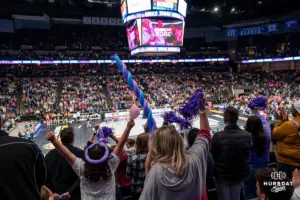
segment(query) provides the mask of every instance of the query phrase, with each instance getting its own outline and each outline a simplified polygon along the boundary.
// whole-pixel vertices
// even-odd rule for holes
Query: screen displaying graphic
[[[127,33],[127,37],[130,51],[140,46],[141,45],[140,32],[139,34],[141,27],[141,19],[136,19],[131,26],[127,27],[126,31]]]
[[[142,20],[142,45],[145,46],[182,46],[183,44],[184,32],[184,21],[178,20],[171,20],[151,19],[145,18],[143,19]]]
[[[176,11],[177,9],[177,4],[178,0],[153,0],[153,9],[160,10],[165,10]]]
[[[178,12],[184,16],[185,17],[186,17],[187,5],[187,3],[183,0],[179,0],[178,8]]]
[[[123,3],[122,3],[120,8],[122,17],[123,19],[127,14],[127,9],[126,0],[124,0]]]
[[[128,6],[128,14],[130,14],[143,11],[150,10],[151,8],[151,0],[127,0]]]

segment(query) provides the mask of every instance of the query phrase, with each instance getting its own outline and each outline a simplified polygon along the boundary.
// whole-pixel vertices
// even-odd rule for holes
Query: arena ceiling
[[[268,18],[276,18],[280,16],[290,14],[296,12],[300,10],[300,6],[299,1],[295,0],[186,0],[189,2],[190,14],[194,14],[205,13],[222,18],[226,21],[239,20],[246,20],[265,17]]]
[[[198,26],[205,26],[209,25],[220,26],[227,24],[234,23],[238,21],[262,18],[262,17],[271,19],[297,12],[297,10],[300,14],[300,4],[296,1],[300,0],[186,0],[188,4],[187,26],[191,27]],[[13,14],[42,15],[45,13],[51,17],[79,18],[83,16],[97,16],[120,17],[119,7],[121,0],[0,0],[0,17],[6,17],[8,18]]]

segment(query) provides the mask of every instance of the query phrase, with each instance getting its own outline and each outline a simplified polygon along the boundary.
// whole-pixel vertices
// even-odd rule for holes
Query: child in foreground
[[[133,128],[135,124],[133,120],[132,120],[127,123],[127,126],[123,134],[115,148],[108,158],[100,164],[92,164],[88,162],[77,157],[73,154],[64,146],[59,142],[57,140],[53,132],[49,132],[46,137],[47,140],[51,142],[59,153],[66,159],[80,179],[81,199],[98,200],[105,199],[116,200],[116,183],[114,174],[119,164],[120,160],[119,158],[132,128]],[[90,159],[94,160],[98,160],[104,157],[105,153],[105,148],[98,144],[97,144],[90,148],[86,150]]]

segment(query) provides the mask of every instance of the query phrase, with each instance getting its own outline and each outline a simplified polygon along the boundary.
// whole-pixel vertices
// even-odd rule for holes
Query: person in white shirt
[[[72,153],[63,145],[59,142],[57,140],[53,132],[49,132],[46,137],[47,140],[51,142],[59,153],[59,154],[63,156],[71,166],[80,179],[81,199],[88,200],[116,200],[116,187],[115,172],[118,166],[120,161],[119,157],[121,156],[122,150],[131,131],[135,124],[133,120],[132,120],[127,123],[127,126],[123,134],[112,153],[100,164],[93,164],[88,161],[84,161],[80,158],[78,158]],[[89,157],[89,159],[84,159],[95,161],[103,158],[106,154],[107,150],[103,143],[101,145],[97,143],[85,150],[85,155]]]

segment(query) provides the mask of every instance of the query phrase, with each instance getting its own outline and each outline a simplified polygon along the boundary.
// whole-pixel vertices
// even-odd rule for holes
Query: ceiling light
[[[218,9],[220,8],[216,7],[214,9],[215,12],[218,12]]]
[[[262,4],[262,1],[258,1],[258,4]]]
[[[235,8],[232,8],[231,12],[235,12]]]

